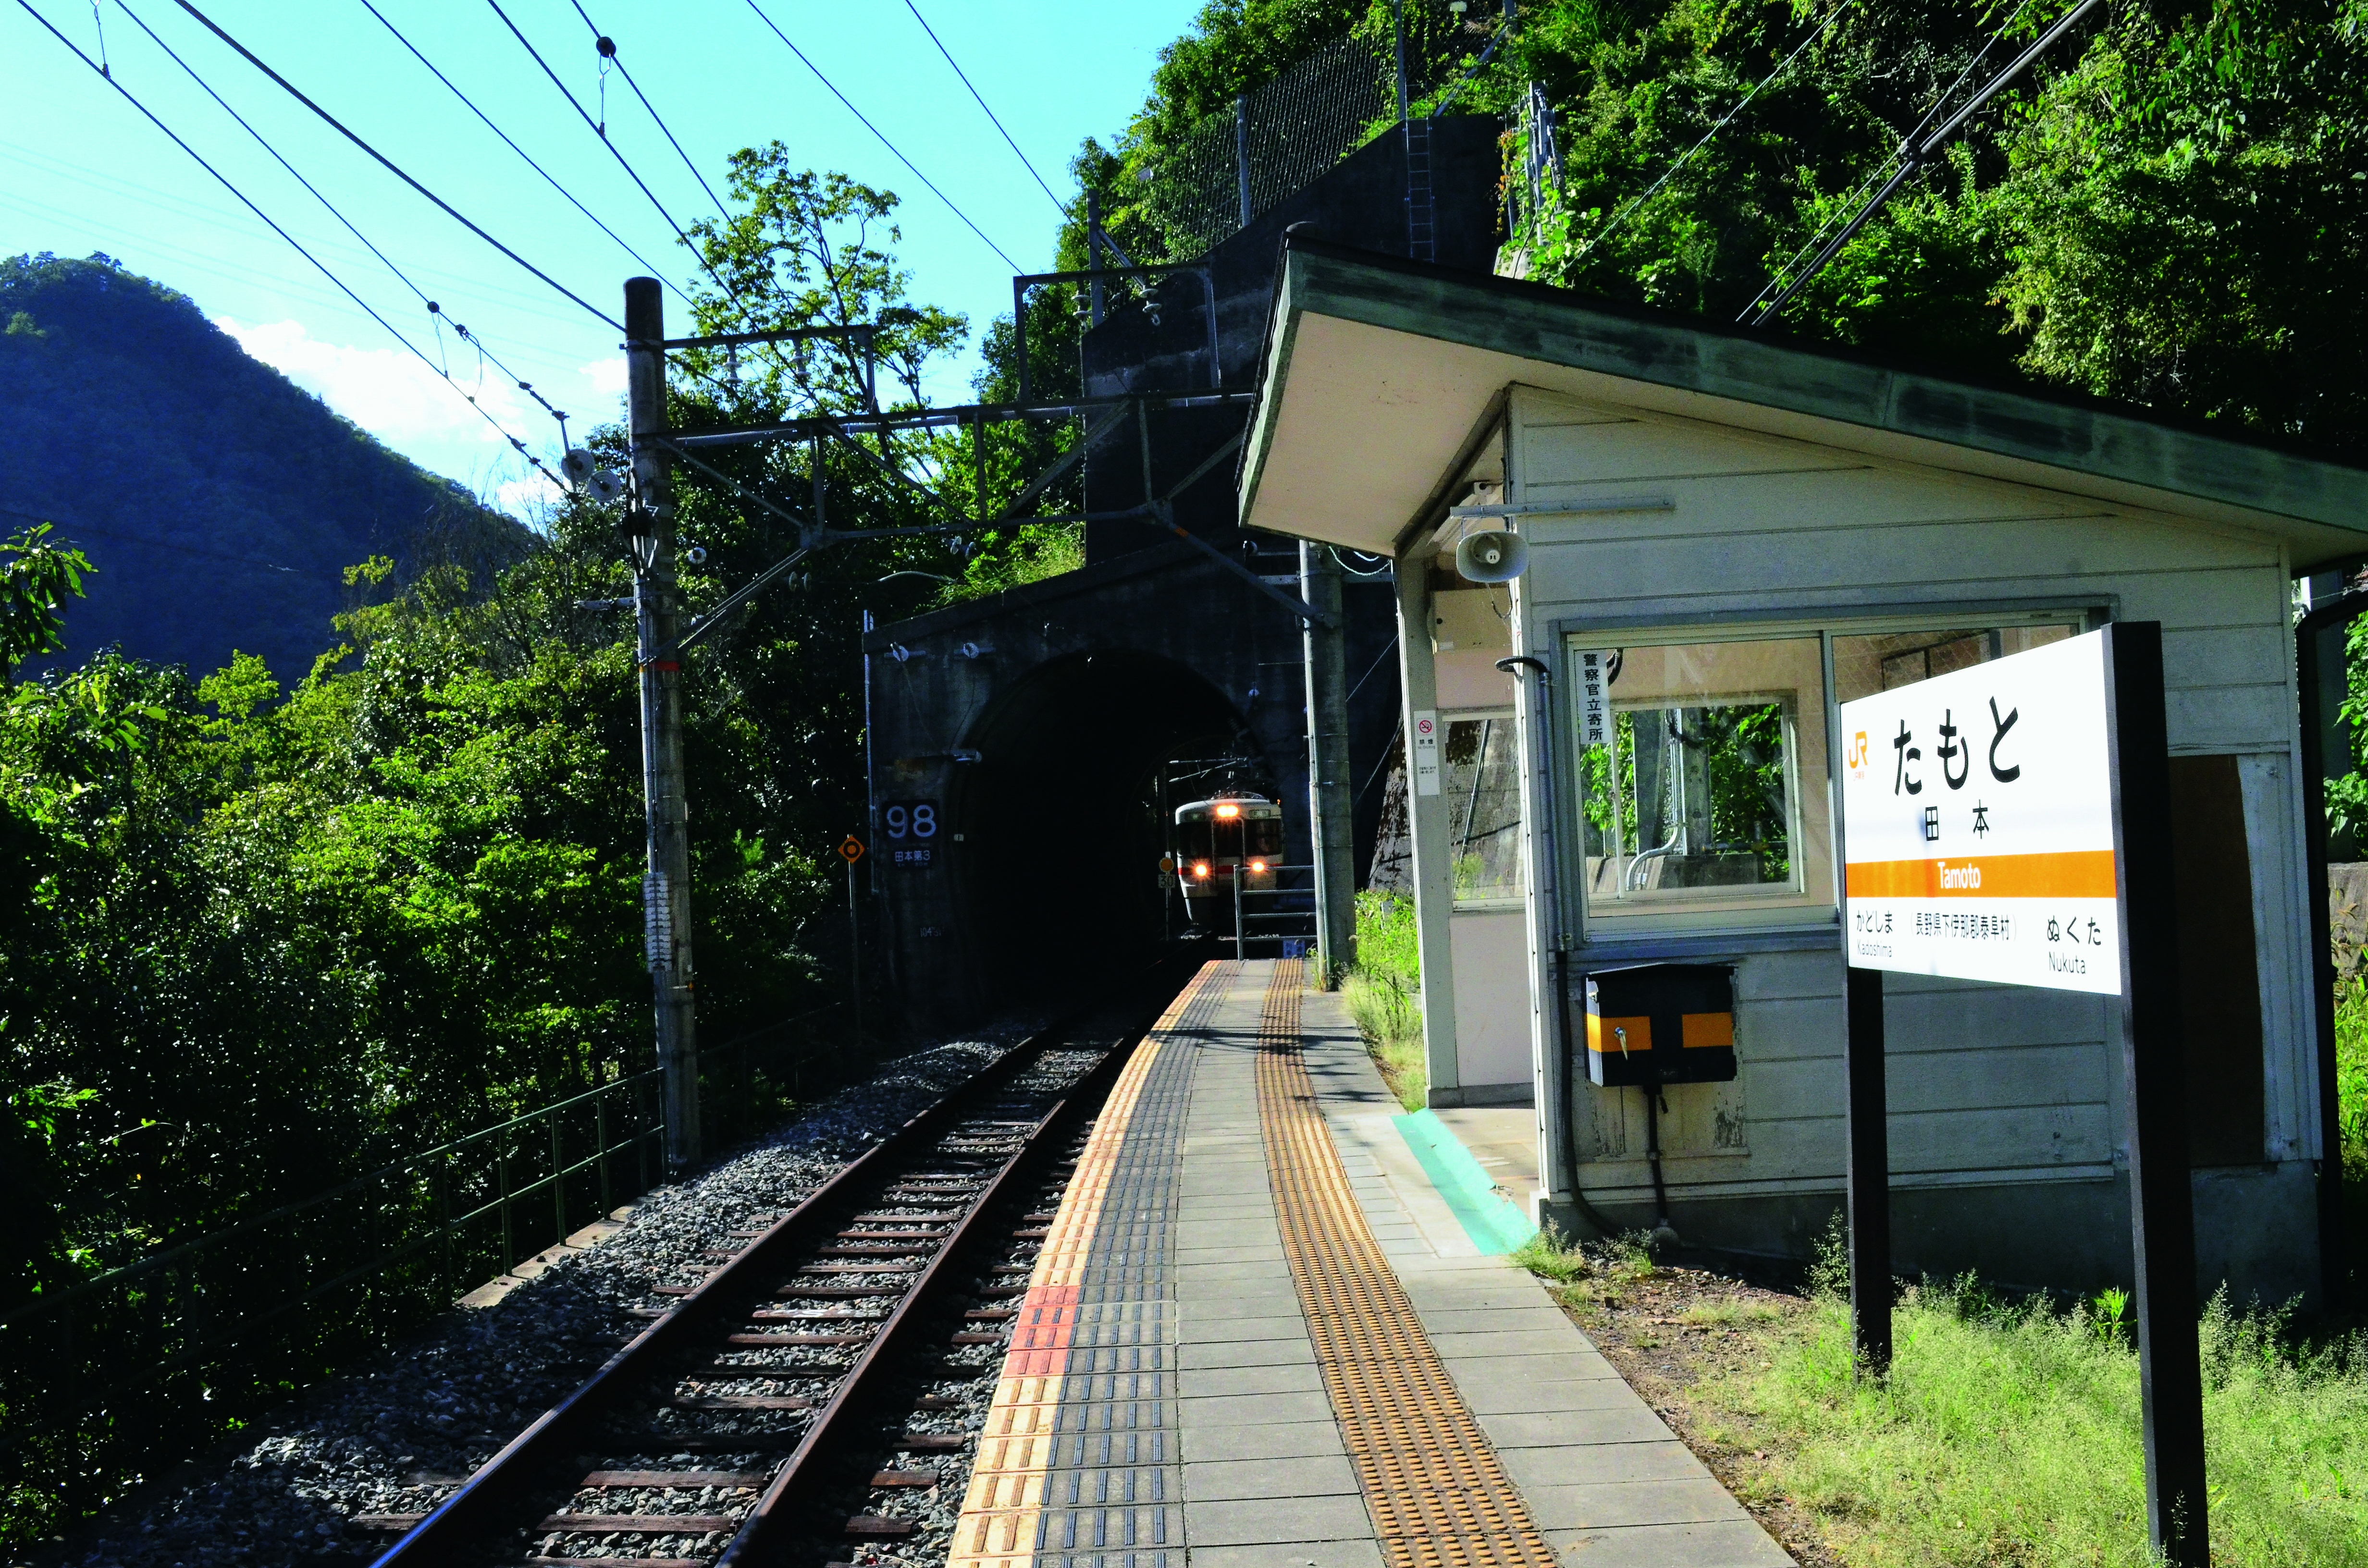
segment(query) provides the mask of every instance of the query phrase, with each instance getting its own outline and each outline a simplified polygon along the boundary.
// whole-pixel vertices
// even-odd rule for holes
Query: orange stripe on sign
[[[2115,858],[2110,849],[1850,863],[1846,869],[1846,892],[1849,897],[1987,898],[2115,897],[2117,891]]]

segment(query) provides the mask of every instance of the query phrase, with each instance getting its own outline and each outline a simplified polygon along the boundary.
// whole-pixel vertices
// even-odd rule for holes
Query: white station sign
[[[1845,837],[1845,937],[1851,967],[2119,995],[2122,967],[2104,636],[2091,632],[1839,706]]]

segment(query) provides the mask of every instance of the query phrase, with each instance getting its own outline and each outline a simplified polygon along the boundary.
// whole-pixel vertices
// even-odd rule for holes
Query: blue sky
[[[478,414],[27,14],[19,0],[0,0],[0,253],[106,254],[185,293],[248,348],[400,451],[514,509],[530,508],[539,483]],[[557,450],[551,416],[437,324],[420,301],[140,28],[143,22],[428,295],[571,417],[575,432],[618,415],[623,381],[617,333],[471,234],[326,127],[168,0],[30,1],[35,11],[108,68],[121,84],[540,453]],[[974,330],[1008,305],[1010,267],[798,61],[745,0],[580,0],[685,151],[720,193],[723,161],[736,148],[780,138],[805,163],[895,191],[914,296],[970,315]],[[620,316],[622,279],[644,269],[499,141],[358,0],[196,0],[216,23],[444,199],[588,302]],[[772,21],[996,245],[1029,270],[1047,268],[1059,212],[963,86],[904,0],[823,6],[805,0],[757,0]],[[1045,180],[1067,200],[1066,162],[1087,134],[1109,139],[1142,103],[1157,50],[1183,31],[1200,0],[1090,6],[1070,0],[916,0],[927,19]],[[687,285],[692,269],[662,218],[494,11],[475,0],[370,0],[373,6],[505,131],[658,270]],[[707,196],[623,80],[609,74],[604,110],[611,142],[678,222],[715,211]],[[600,61],[576,0],[498,0],[569,91],[597,119],[602,114]],[[944,366],[935,397],[965,402],[973,359]]]

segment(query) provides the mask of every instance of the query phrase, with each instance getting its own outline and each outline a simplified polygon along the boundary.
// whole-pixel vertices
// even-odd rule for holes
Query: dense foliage
[[[644,844],[632,618],[612,603],[632,590],[620,509],[577,499],[511,564],[403,566],[377,552],[344,571],[329,653],[290,670],[245,652],[208,675],[107,651],[11,685],[0,708],[0,1183],[16,1198],[0,1246],[0,1312],[439,1141],[647,1067],[652,1048],[639,903]],[[867,608],[889,619],[929,603],[945,544],[928,535],[825,547],[687,653],[684,681],[701,1040],[713,1046],[843,996],[848,926],[837,839],[863,825],[861,631]],[[911,406],[927,360],[960,341],[963,321],[906,301],[886,193],[787,169],[777,148],[740,158],[732,185],[743,215],[698,236],[738,298],[701,296],[694,318],[714,331],[881,323],[879,401]],[[726,449],[677,472],[686,597],[694,612],[793,550],[816,521],[848,530],[943,521],[934,489],[971,472],[957,445],[863,437]],[[676,428],[869,407],[858,358],[813,354],[686,363],[671,395]],[[11,655],[42,651],[84,564],[31,531],[0,548],[0,628]],[[0,1500],[0,1533],[53,1527],[59,1495],[45,1483]],[[144,311],[160,291],[111,272],[108,294]],[[88,1506],[125,1473],[97,1467],[73,1506]],[[591,442],[615,459],[622,437],[610,428]]]
[[[1842,250],[1780,318],[1793,331],[1994,375],[2018,375],[2346,450],[2368,445],[2368,405],[2356,370],[2366,307],[2350,282],[2368,255],[2368,13],[2360,0],[2228,0],[2154,7],[2118,0],[1983,111]],[[1506,192],[1520,216],[1504,263],[1535,280],[1733,321],[1812,240],[1854,211],[1897,147],[1955,85],[1957,104],[2068,7],[2067,0],[1948,6],[1930,0],[1527,0],[1494,57],[1462,87],[1455,109],[1506,115]],[[1149,183],[1194,123],[1351,30],[1388,37],[1390,0],[1211,0],[1189,34],[1165,52],[1144,107],[1110,149],[1089,142],[1076,164],[1122,243],[1156,256],[1177,243],[1158,229]],[[1476,59],[1496,20],[1493,6],[1474,5],[1461,38],[1443,36],[1445,6],[1406,0],[1412,52]],[[1530,124],[1519,111],[1532,84],[1552,108],[1554,160],[1536,192],[1525,188]]]
[[[480,506],[466,488],[422,471],[250,356],[185,296],[123,270],[104,256],[77,260],[39,255],[0,259],[0,533],[46,520],[99,567],[66,616],[66,646],[74,659],[114,644],[141,658],[211,670],[240,646],[293,675],[336,640],[328,618],[344,606],[343,569],[375,553],[394,559],[405,575],[437,563],[462,564],[481,578],[527,548],[527,531]]]

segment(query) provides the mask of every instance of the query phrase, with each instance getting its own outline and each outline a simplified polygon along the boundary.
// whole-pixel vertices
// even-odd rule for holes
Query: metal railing
[[[0,1312],[0,1490],[27,1485],[108,1492],[115,1476],[198,1448],[303,1383],[347,1366],[455,1302],[454,1298],[579,1232],[663,1179],[660,1070],[632,1074],[427,1150]],[[817,1012],[702,1051],[700,1070],[716,1145],[749,1137],[813,1093],[847,1080],[867,1064],[833,1040],[783,1037]]]
[[[1246,959],[1248,942],[1276,941],[1283,944],[1282,956],[1297,956],[1291,951],[1292,943],[1312,941],[1316,937],[1315,894],[1313,885],[1314,865],[1276,865],[1267,868],[1277,878],[1278,885],[1267,888],[1246,888],[1247,879],[1237,866],[1233,876],[1235,959]],[[1254,897],[1289,901],[1287,906],[1251,912],[1246,903]],[[1304,930],[1251,930],[1251,922],[1260,922],[1269,926],[1304,926]],[[1306,874],[1307,886],[1281,886],[1283,876]]]

